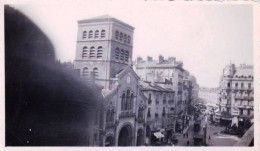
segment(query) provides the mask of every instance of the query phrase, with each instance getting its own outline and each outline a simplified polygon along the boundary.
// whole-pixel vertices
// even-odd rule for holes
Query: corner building
[[[216,121],[217,121],[224,125],[229,125],[244,126],[245,121],[252,121],[254,117],[254,92],[253,83],[254,79],[253,74],[253,66],[251,65],[244,65],[236,66],[233,64],[229,64],[231,65],[226,66],[223,71],[223,76],[221,77],[219,95],[219,109],[216,113]]]

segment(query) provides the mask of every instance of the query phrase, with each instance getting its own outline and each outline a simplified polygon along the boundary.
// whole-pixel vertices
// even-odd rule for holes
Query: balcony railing
[[[255,98],[252,96],[237,96],[233,97],[236,99],[240,99],[253,100]]]
[[[254,88],[250,87],[252,88],[244,87],[231,87],[223,86],[225,87],[221,87],[221,89],[227,89],[231,90],[229,89],[238,90],[254,90]]]
[[[238,105],[238,108],[251,109],[255,108],[254,107],[253,105]]]
[[[133,117],[135,117],[135,113],[133,111],[129,110],[127,111],[122,111],[119,116],[119,118]]]
[[[238,116],[241,118],[253,118],[255,116],[253,114],[247,115],[242,114]]]
[[[235,87],[231,89],[238,90],[252,90],[253,92],[254,88],[250,87],[252,88],[244,87]]]
[[[244,98],[248,100],[253,100],[255,98],[252,96],[245,96]]]

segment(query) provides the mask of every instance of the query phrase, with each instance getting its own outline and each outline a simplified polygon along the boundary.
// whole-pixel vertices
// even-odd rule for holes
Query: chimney
[[[159,55],[159,63],[163,62],[164,61],[164,57],[161,55]]]
[[[137,63],[141,63],[143,61],[142,57],[137,57]]]
[[[168,61],[171,63],[175,63],[176,59],[175,57],[168,57]]]
[[[152,62],[153,61],[152,57],[148,56],[147,59],[148,62]]]

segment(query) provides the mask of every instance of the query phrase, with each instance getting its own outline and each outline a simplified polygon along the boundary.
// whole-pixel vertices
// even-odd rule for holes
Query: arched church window
[[[107,122],[109,122],[110,118],[110,114],[111,116],[110,111],[111,110],[107,110],[106,119]]]
[[[119,60],[120,52],[119,48],[117,47],[115,51],[115,59],[118,61]]]
[[[129,34],[128,36],[128,44],[130,44],[131,40],[131,38]]]
[[[129,51],[127,49],[125,52],[125,62],[128,62],[129,58]]]
[[[126,110],[130,109],[130,104],[131,106],[130,101],[131,101],[130,90],[128,88],[126,95]]]
[[[88,38],[87,37],[87,31],[83,31],[82,35],[82,39]]]
[[[95,58],[95,47],[91,47],[90,50],[90,56],[91,60],[93,58]]]
[[[105,38],[106,34],[105,30],[102,30],[101,33],[101,38]]]
[[[97,58],[102,58],[103,50],[102,46],[99,46],[97,52]]]
[[[132,110],[133,108],[133,104],[134,96],[132,92],[131,94],[129,104],[129,110]]]
[[[126,110],[125,107],[126,102],[126,98],[125,93],[123,93],[121,99],[121,109],[122,111]]]
[[[119,37],[119,32],[117,30],[115,33],[115,39],[117,39],[118,41]]]
[[[99,38],[99,31],[97,29],[95,32],[95,38]]]
[[[95,77],[99,76],[98,75],[98,68],[96,66],[94,69],[93,67],[93,72]]]
[[[82,56],[83,60],[85,58],[87,58],[88,54],[88,50],[86,46],[84,47],[83,48],[82,52]]]
[[[142,119],[142,110],[140,106],[138,109],[138,118],[141,119]]]
[[[92,30],[90,31],[89,32],[88,38],[93,38],[93,31]]]
[[[120,61],[124,61],[124,49],[121,49],[120,60]]]
[[[124,33],[120,32],[120,38],[119,36],[120,39],[118,40],[122,41],[123,39],[123,34]]]
[[[114,120],[114,112],[115,114],[114,109],[112,109],[110,113],[110,122],[113,122]]]
[[[128,35],[124,34],[124,43],[128,42],[127,41],[127,36]]]
[[[82,76],[89,76],[89,71],[87,67],[85,67],[84,69],[83,67]]]

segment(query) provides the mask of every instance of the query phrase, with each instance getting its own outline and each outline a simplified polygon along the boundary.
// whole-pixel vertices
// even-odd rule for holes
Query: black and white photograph
[[[54,3],[12,3],[4,5],[4,81],[5,134],[4,143],[5,147],[78,147],[169,147],[173,149],[181,147],[247,147],[253,148],[255,135],[254,131],[255,113],[254,90],[255,81],[254,66],[254,8],[252,3],[237,4],[213,3],[203,3],[199,4],[164,1],[129,1],[121,2],[112,0],[96,1],[82,1],[78,0],[72,3],[64,2]]]

